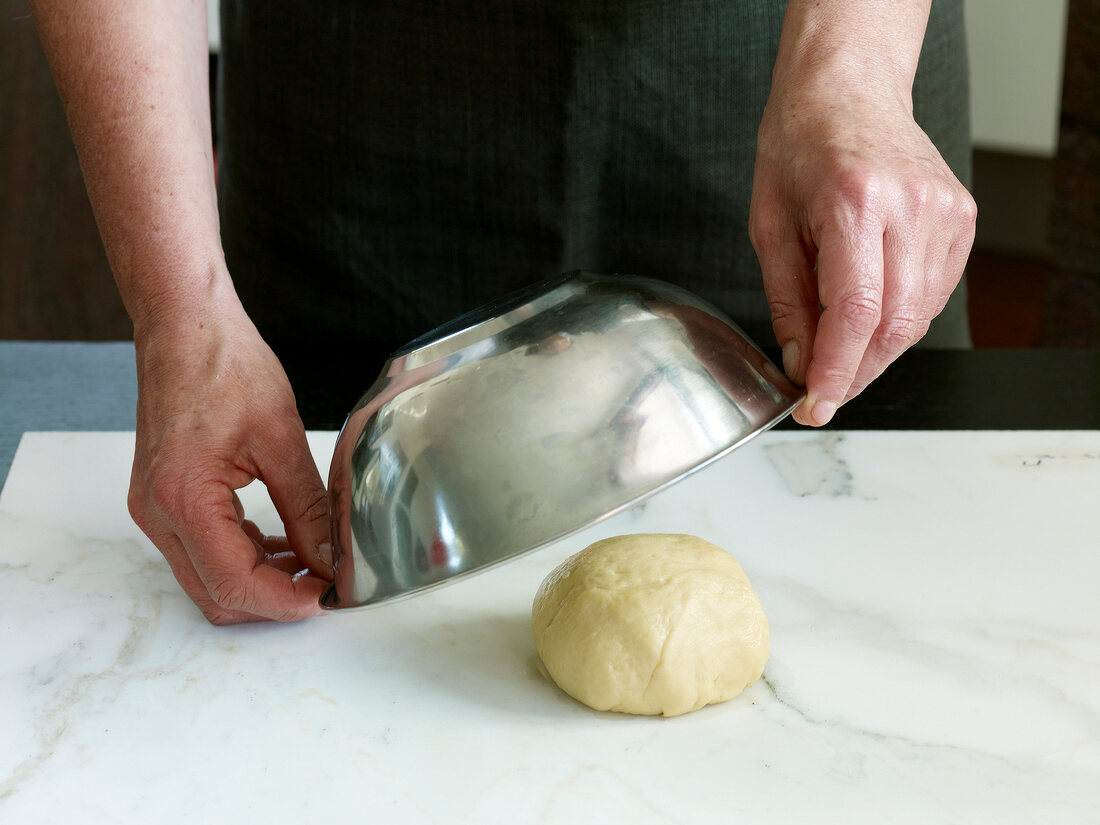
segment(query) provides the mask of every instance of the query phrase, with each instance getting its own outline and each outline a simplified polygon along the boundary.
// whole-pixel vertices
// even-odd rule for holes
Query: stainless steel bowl
[[[389,359],[380,377],[350,413],[335,446],[329,482],[336,579],[320,599],[330,609],[358,608],[410,595],[541,547],[625,508],[725,454],[785,417],[803,395],[724,315],[682,288],[652,279],[571,272],[458,319],[407,345]]]

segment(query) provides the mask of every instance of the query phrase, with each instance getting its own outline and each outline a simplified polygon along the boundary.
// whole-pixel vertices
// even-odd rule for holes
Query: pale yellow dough
[[[770,651],[769,627],[763,608],[742,568],[727,552],[699,538],[680,534],[638,534],[618,536],[594,543],[553,570],[542,583],[533,602],[532,621],[536,647],[549,675],[565,692],[592,708],[636,714],[674,716],[733,698],[761,676]]]

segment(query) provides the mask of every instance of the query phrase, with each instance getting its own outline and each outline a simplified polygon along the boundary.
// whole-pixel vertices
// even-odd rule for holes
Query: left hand
[[[805,78],[779,72],[760,127],[750,217],[750,235],[760,261],[774,328],[789,378],[807,388],[807,398],[793,415],[803,425],[824,425],[837,408],[860,392],[907,348],[921,338],[958,284],[974,238],[977,206],[914,120],[908,99],[868,84],[823,77]]]

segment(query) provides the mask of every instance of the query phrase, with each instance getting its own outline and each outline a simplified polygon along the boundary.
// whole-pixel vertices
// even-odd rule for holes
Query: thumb
[[[333,572],[329,520],[328,496],[307,442],[304,428],[298,419],[287,423],[281,439],[269,446],[267,453],[261,461],[262,477],[274,505],[284,525],[288,542],[298,559],[316,575],[332,580]]]

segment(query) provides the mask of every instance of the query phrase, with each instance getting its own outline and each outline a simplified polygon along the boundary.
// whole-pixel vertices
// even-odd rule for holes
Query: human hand
[[[827,424],[837,407],[857,395],[908,347],[922,337],[959,282],[973,242],[976,204],[913,118],[910,100],[888,73],[873,78],[854,71],[831,71],[835,66],[826,62],[816,71],[788,71],[780,62],[759,132],[749,232],[761,264],[777,341],[782,348],[784,368],[794,382],[805,385],[808,397],[793,415],[801,424]]]
[[[34,0],[32,10],[66,110],[90,198],[121,297],[134,324],[139,390],[137,442],[128,503],[132,516],[167,559],[178,581],[210,621],[217,624],[264,619],[296,620],[319,611],[318,598],[332,569],[321,548],[328,544],[327,496],[310,454],[285,373],[244,312],[234,291],[221,248],[210,119],[206,6],[202,3],[135,4],[119,0]],[[257,478],[265,483],[287,532],[287,539],[265,537],[244,515],[235,491]]]
[[[238,304],[232,303],[199,324],[174,320],[154,325],[136,336],[139,388],[137,443],[128,502],[131,516],[164,555],[178,582],[213,625],[270,619],[294,621],[321,612],[318,600],[331,575],[327,495],[311,455],[285,372]],[[255,479],[265,483],[286,530],[286,537],[264,537],[254,523],[245,519],[236,491]]]

